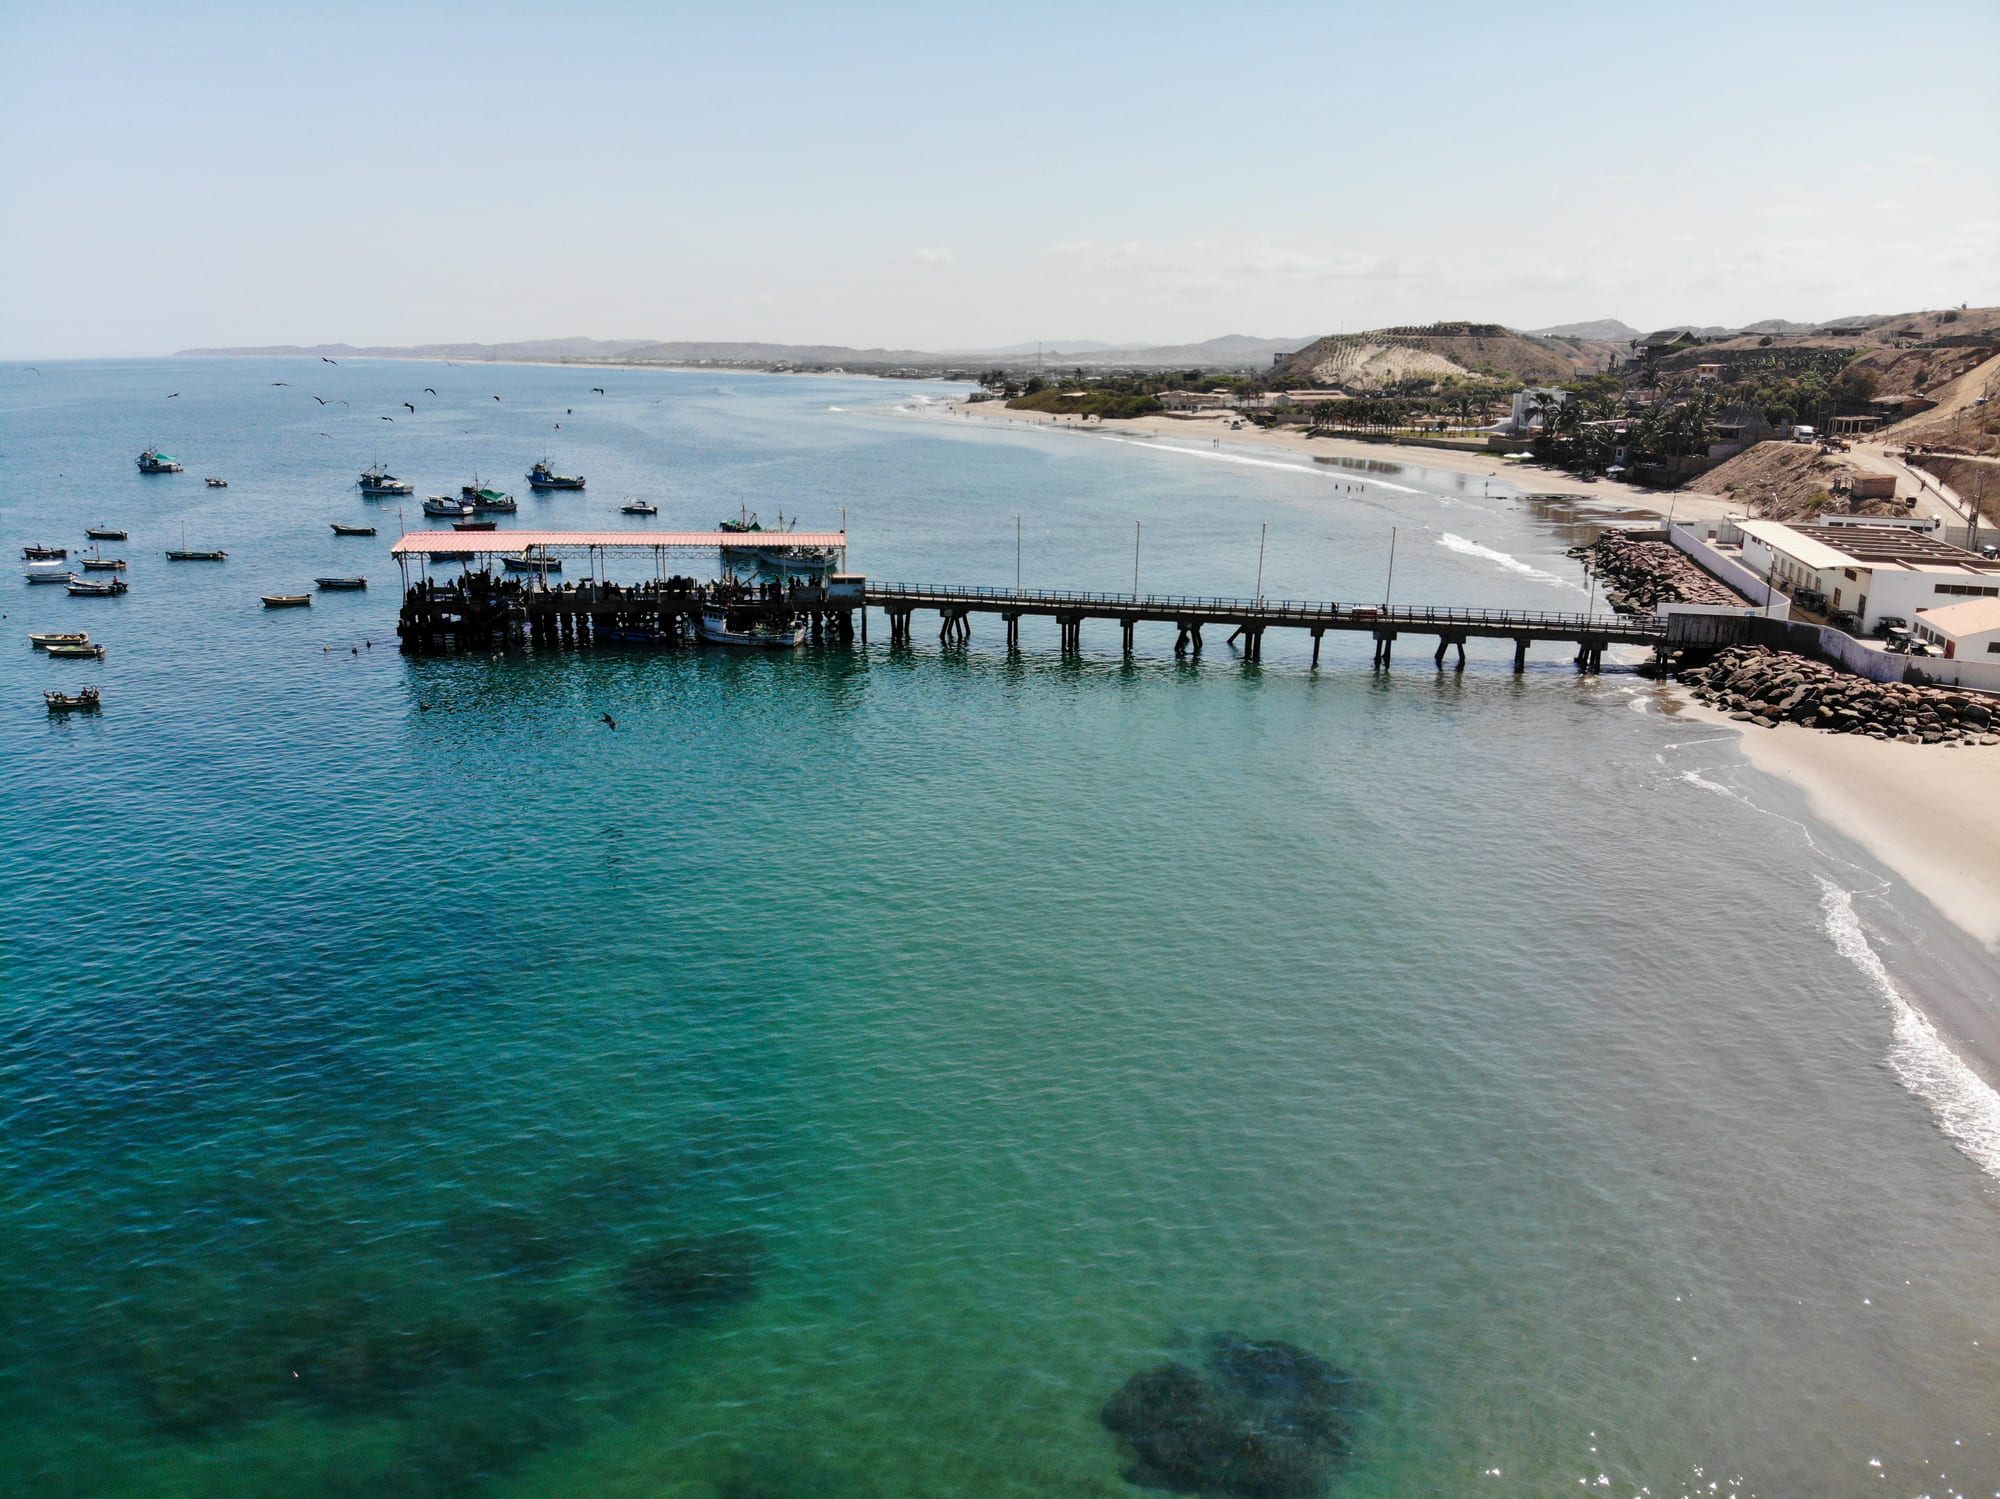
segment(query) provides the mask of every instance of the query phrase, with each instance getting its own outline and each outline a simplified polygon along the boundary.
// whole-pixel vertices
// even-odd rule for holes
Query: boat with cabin
[[[474,532],[489,532],[497,529],[497,522],[490,519],[467,519],[453,521],[453,529],[457,531]]]
[[[203,481],[208,487],[217,488],[224,488],[228,487],[228,480],[217,477],[208,477]]]
[[[29,561],[64,560],[68,555],[67,549],[58,547],[54,548],[40,545],[27,545],[22,547],[22,559]]]
[[[563,569],[561,559],[531,548],[517,556],[507,556],[502,559],[505,571],[538,574],[559,572]]]
[[[377,528],[373,526],[356,526],[337,523],[331,523],[332,529],[336,536],[349,537],[374,537],[377,533]]]
[[[120,596],[129,592],[129,585],[121,578],[114,577],[103,581],[95,581],[73,578],[69,580],[67,590],[70,596],[87,597],[99,597]]]
[[[362,473],[358,481],[358,486],[362,495],[371,497],[390,496],[406,496],[414,493],[414,484],[398,478],[378,463]]]
[[[621,513],[632,515],[655,516],[659,513],[657,505],[635,497],[627,497],[625,503],[621,505]]]
[[[115,572],[124,570],[127,565],[123,558],[105,558],[100,555],[81,558],[81,566],[87,571],[108,571]]]
[[[439,552],[430,554],[430,561],[432,565],[469,562],[475,559],[476,553],[469,551],[456,551],[454,552]]]
[[[77,643],[61,643],[51,645],[45,648],[48,656],[61,659],[102,659],[106,653],[106,648],[100,644],[86,642]]]
[[[93,686],[81,688],[79,693],[73,695],[55,691],[45,691],[44,696],[48,711],[55,713],[81,711],[90,712],[98,711],[101,705],[99,689]]]
[[[698,616],[698,632],[702,640],[717,644],[769,648],[789,648],[803,644],[807,632],[804,623],[776,621],[768,618],[759,611],[747,609],[736,610],[720,604],[705,605]]]
[[[227,560],[228,553],[224,550],[216,549],[192,549],[184,548],[168,550],[165,554],[169,561],[209,561],[218,562]]]
[[[426,516],[437,517],[463,517],[473,515],[473,507],[468,503],[443,496],[434,495],[426,497],[422,504],[422,511]]]
[[[318,588],[324,591],[344,591],[365,590],[367,586],[366,577],[321,577],[314,579]]]
[[[475,491],[468,501],[473,511],[480,512],[512,513],[518,511],[518,503],[512,496],[493,489],[483,488]]]
[[[299,595],[261,595],[263,606],[268,609],[308,607],[312,604],[312,597],[309,593]]]
[[[546,457],[531,468],[527,476],[530,487],[536,490],[581,490],[585,488],[585,477],[580,475],[572,476],[556,473]]]
[[[122,529],[99,526],[86,527],[86,538],[94,540],[102,540],[123,541],[128,539],[128,532]]]
[[[87,632],[50,632],[48,633],[30,633],[28,637],[32,645],[38,648],[67,644],[86,644],[90,642]]]
[[[183,472],[183,466],[177,458],[156,449],[148,449],[140,455],[136,461],[140,472],[148,474],[166,474]]]
[[[797,526],[797,516],[788,521],[779,511],[777,525],[767,529],[759,523],[755,514],[744,509],[738,521],[718,522],[719,530],[743,536],[757,535],[759,544],[723,545],[721,552],[724,563],[753,566],[761,571],[781,577],[822,577],[830,574],[838,564],[838,556],[834,549],[786,545],[782,538]]]

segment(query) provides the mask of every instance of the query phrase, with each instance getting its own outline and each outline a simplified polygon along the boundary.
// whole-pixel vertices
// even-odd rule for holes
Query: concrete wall
[[[1733,645],[1761,645],[1774,650],[1789,651],[1827,660],[1856,675],[1884,683],[1908,682],[1950,686],[2000,694],[2000,667],[1981,662],[1912,657],[1878,651],[1831,627],[1754,616],[1688,614],[1670,617],[1668,644],[1675,647],[1718,648]]]
[[[1785,600],[1785,595],[1741,563],[1719,551],[1708,542],[1703,531],[1696,529],[1694,523],[1676,522],[1671,529],[1671,541],[1707,572],[1744,595],[1755,605],[1770,606]]]

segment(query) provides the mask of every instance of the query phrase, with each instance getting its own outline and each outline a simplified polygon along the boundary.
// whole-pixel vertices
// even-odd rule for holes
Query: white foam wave
[[[1905,1087],[1925,1101],[1947,1138],[1987,1173],[2000,1178],[2000,1095],[1952,1051],[1930,1022],[1905,999],[1863,933],[1849,892],[1821,877],[1823,925],[1834,947],[1866,976],[1891,1007],[1893,1040],[1888,1059],[1892,1070]]]
[[[1458,553],[1491,561],[1507,569],[1554,585],[1581,589],[1573,582],[1536,567],[1510,555],[1449,532],[1441,532],[1438,537],[1439,544]]]
[[[1681,771],[1681,779],[1691,784],[1739,801],[1746,800],[1737,791],[1725,785],[1711,780],[1692,770]]]
[[[1107,436],[1102,440],[1125,445],[1144,445],[1163,452],[1171,452],[1192,457],[1241,465],[1277,469],[1296,474],[1311,474],[1324,472],[1304,464],[1257,458],[1216,449],[1200,449],[1140,442],[1130,438]],[[1351,473],[1339,476],[1355,482],[1408,494],[1425,495],[1426,491],[1390,483],[1371,476],[1361,480]]]

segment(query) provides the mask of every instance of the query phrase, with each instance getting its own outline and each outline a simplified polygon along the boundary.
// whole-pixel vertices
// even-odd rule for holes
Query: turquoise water
[[[1493,652],[1439,675],[1418,640],[1379,678],[1359,642],[1331,644],[1316,675],[1300,641],[1176,662],[1167,630],[1123,662],[1110,626],[1068,662],[1030,625],[1018,657],[977,625],[971,649],[826,648],[777,659],[687,651],[407,661],[393,652],[395,502],[362,502],[352,477],[377,457],[433,493],[480,474],[521,494],[521,524],[613,525],[624,493],[657,499],[660,527],[703,526],[741,506],[850,526],[857,570],[915,582],[1012,582],[1017,512],[1028,584],[1129,587],[1137,520],[1143,588],[1248,594],[1259,560],[1270,596],[1378,598],[1394,526],[1398,599],[1571,609],[1586,602],[1561,529],[1483,481],[984,427],[924,407],[936,386],[629,371],[170,360],[5,374],[5,540],[76,545],[87,522],[129,526],[132,594],[116,601],[13,588],[0,658],[0,869],[12,918],[0,938],[0,1286],[13,1332],[0,1359],[0,1491],[40,1495],[1134,1495],[1099,1411],[1124,1382],[1224,1332],[1287,1340],[1357,1375],[1363,1397],[1338,1495],[1997,1493],[2000,1284],[1989,1096],[1871,976],[1992,993],[1992,963],[1740,763],[1729,738],[1662,714],[1639,677],[1580,678],[1553,656],[1517,680]],[[365,570],[371,590],[266,614],[256,595]],[[102,664],[47,661],[21,635],[84,627],[112,648]],[[45,720],[39,689],[91,680],[106,694],[98,719]],[[545,448],[588,492],[530,500],[517,476]],[[182,455],[186,475],[140,477],[130,459],[150,442]],[[182,530],[228,563],[167,565]],[[326,524],[368,514],[381,537],[335,542]]]

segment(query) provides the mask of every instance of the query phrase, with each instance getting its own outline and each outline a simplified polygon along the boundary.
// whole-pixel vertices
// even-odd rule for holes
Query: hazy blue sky
[[[0,347],[9,357],[159,353],[190,345],[549,337],[744,338],[940,348],[1047,338],[1167,342],[1238,332],[1287,336],[1454,316],[1534,326],[1612,314],[1640,326],[2000,303],[2000,4],[1396,4],[422,5],[5,4],[0,5],[5,228]]]

